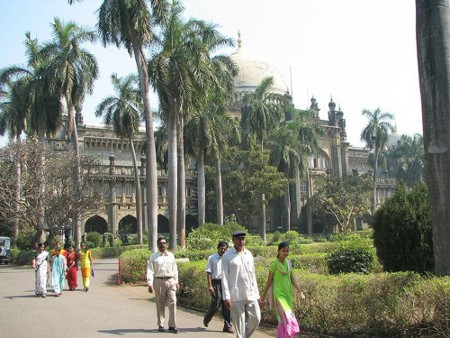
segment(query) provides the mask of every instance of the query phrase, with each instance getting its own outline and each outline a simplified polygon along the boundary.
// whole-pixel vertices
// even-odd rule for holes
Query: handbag
[[[91,276],[94,277],[95,277],[95,273],[94,269],[91,269]]]

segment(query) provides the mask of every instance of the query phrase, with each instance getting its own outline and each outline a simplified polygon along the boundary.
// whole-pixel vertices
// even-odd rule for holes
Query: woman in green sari
[[[292,298],[292,285],[301,292],[292,272],[291,262],[287,258],[289,251],[289,246],[287,242],[283,242],[278,245],[278,250],[277,259],[271,262],[269,269],[269,275],[260,302],[263,307],[267,292],[271,289],[273,298],[273,304],[277,315],[278,323],[277,338],[289,338],[294,337],[295,334],[300,332],[300,328],[295,316]],[[303,292],[299,297],[304,298]]]

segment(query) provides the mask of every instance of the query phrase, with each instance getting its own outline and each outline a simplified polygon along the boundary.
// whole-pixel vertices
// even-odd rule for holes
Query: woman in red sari
[[[77,280],[78,260],[78,256],[73,247],[71,245],[67,250],[66,254],[67,262],[67,276],[66,274],[67,281],[69,288],[70,291],[74,291],[76,289],[77,285]]]

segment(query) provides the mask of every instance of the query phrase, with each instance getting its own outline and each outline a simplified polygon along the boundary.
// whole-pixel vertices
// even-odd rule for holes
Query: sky
[[[296,108],[305,109],[309,107],[311,96],[315,97],[319,105],[321,119],[327,119],[328,105],[331,97],[344,113],[347,127],[347,140],[354,146],[365,146],[359,137],[368,120],[360,114],[365,108],[372,111],[378,108],[394,115],[398,134],[422,133],[422,124],[415,33],[415,0],[186,0],[182,0],[186,19],[192,17],[216,24],[221,33],[236,40],[240,31],[243,51],[253,58],[265,61],[281,73],[291,92]],[[0,21],[2,28],[0,35],[0,68],[25,64],[24,45],[25,35],[28,31],[41,42],[51,39],[51,23],[56,16],[65,22],[73,21],[80,25],[94,29],[97,21],[97,9],[101,6],[102,0],[85,0],[70,6],[66,0],[0,0]],[[83,45],[98,59],[100,74],[92,96],[86,98],[83,110],[84,122],[89,125],[99,125],[102,121],[94,116],[95,109],[102,99],[114,94],[109,76],[115,72],[121,77],[136,71],[136,65],[125,49],[119,49],[114,46],[104,47],[97,42]],[[236,48],[223,49],[220,54],[231,54]],[[6,144],[6,137],[0,137],[0,145]],[[158,101],[154,96],[152,102]]]

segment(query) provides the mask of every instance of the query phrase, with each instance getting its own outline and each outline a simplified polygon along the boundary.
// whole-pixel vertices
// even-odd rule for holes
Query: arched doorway
[[[169,223],[168,218],[167,218],[164,216],[159,214],[158,217],[158,234],[163,234],[168,235],[170,232],[169,227]]]
[[[135,233],[137,233],[137,218],[133,216],[129,215],[127,215],[120,220],[118,229],[119,233],[123,231],[124,232],[128,234]]]
[[[197,218],[191,215],[191,214],[187,214],[189,215],[186,215],[186,235],[187,235],[194,229],[198,227],[198,222]]]
[[[97,232],[101,234],[107,232],[108,228],[107,222],[103,217],[96,215],[94,215],[87,220],[85,224],[85,233],[93,232]]]

